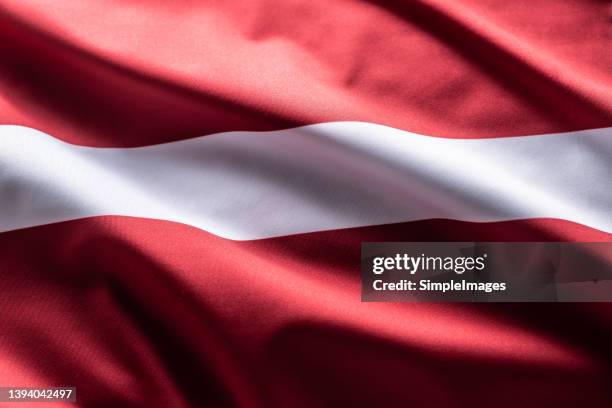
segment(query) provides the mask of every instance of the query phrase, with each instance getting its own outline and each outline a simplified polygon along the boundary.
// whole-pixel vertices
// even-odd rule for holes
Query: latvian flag
[[[360,246],[362,242],[513,241],[612,242],[612,5],[604,0],[0,0],[0,385],[13,392],[29,388],[73,387],[76,401],[22,402],[14,398],[0,406],[69,407],[612,407],[612,305],[605,303],[367,303],[360,300]]]

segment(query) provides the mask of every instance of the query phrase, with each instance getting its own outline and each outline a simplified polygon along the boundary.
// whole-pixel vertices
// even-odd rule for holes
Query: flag
[[[144,407],[572,406],[612,406],[611,307],[607,304],[509,304],[361,303],[359,269],[360,243],[380,241],[612,241],[612,95],[610,3],[603,1],[365,0],[191,1],[1,0],[0,11],[0,387],[76,387],[76,403],[48,402],[39,406]]]

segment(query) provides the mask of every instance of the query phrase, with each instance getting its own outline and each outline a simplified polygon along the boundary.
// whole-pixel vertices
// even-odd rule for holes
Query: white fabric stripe
[[[560,218],[612,233],[612,128],[572,132],[563,134],[484,139],[448,139],[423,136],[380,125],[357,122],[334,122],[272,132],[230,132],[159,145],[135,148],[95,148],[70,145],[38,131],[20,126],[0,126],[0,232],[66,220],[99,215],[126,215],[175,221],[191,225],[229,239],[246,240],[325,230],[435,218],[482,222],[534,218]]]

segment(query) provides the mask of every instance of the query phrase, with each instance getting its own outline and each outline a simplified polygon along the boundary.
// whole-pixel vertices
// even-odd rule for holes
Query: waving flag
[[[304,0],[194,1],[0,0],[0,387],[76,387],[77,402],[54,402],[46,406],[118,407],[529,406],[612,406],[612,308],[607,304],[436,304],[360,303],[359,244],[370,241],[612,241],[612,9],[609,2],[592,0],[485,1],[481,0],[348,1]]]

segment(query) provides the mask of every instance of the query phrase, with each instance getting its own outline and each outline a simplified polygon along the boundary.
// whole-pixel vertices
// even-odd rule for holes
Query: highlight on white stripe
[[[190,225],[229,239],[247,240],[326,230],[437,218],[482,222],[535,218],[554,218],[567,220],[612,233],[612,127],[559,134],[485,139],[447,139],[424,136],[376,124],[357,122],[332,122],[270,132],[229,132],[158,145],[134,148],[95,148],[71,145],[36,130],[18,126],[0,126],[0,232],[67,220],[100,215],[124,215],[174,221]]]

